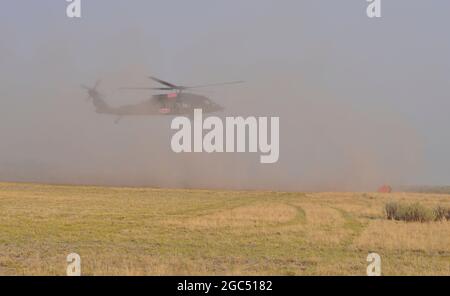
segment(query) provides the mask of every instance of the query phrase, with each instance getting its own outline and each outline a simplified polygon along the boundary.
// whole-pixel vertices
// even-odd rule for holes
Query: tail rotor
[[[98,89],[99,85],[101,84],[101,80],[97,80],[93,87],[90,87],[85,85],[81,85],[81,88],[85,89],[87,91],[88,95],[86,99],[86,101],[90,101],[91,99],[100,98],[101,96],[97,89]]]

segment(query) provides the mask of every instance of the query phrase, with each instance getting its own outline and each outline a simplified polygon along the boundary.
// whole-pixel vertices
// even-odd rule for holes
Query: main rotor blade
[[[157,82],[172,88],[172,89],[176,89],[180,87],[178,86],[165,81],[159,79],[155,77],[150,76],[149,78]]]
[[[230,82],[218,83],[203,85],[193,86],[185,87],[186,89],[201,88],[215,86],[225,85],[236,84],[244,83],[244,81],[234,81]]]
[[[170,87],[165,88],[161,87],[162,88],[143,87],[122,87],[118,89],[125,90],[172,90],[175,88],[168,88]]]

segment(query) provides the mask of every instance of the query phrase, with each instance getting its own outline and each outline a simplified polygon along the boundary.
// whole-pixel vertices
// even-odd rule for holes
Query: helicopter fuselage
[[[177,93],[173,93],[153,95],[150,99],[136,104],[125,105],[116,107],[112,107],[108,105],[99,97],[93,95],[93,102],[96,108],[97,113],[114,115],[119,116],[169,115],[189,115],[193,114],[194,109],[202,109],[204,113],[210,113],[222,111],[223,107],[204,96],[190,93],[178,92]]]

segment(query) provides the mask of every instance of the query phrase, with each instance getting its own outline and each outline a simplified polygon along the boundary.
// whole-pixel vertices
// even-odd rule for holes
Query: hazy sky
[[[1,1],[0,16],[0,180],[192,187],[256,188],[286,190],[371,190],[381,183],[404,184],[450,184],[450,115],[450,72],[450,1],[382,0],[382,19],[369,19],[365,13],[367,4],[365,0],[225,1],[133,1],[110,0],[82,1],[82,20],[68,19],[65,14],[66,1],[62,0]],[[234,80],[246,80],[244,85],[215,88],[203,93],[226,107],[229,115],[280,116],[280,161],[274,165],[261,165],[257,154],[177,155],[170,150],[170,118],[126,118],[116,125],[113,118],[95,113],[79,84],[93,84],[99,78],[103,79],[100,89],[115,106],[149,98],[151,93],[125,93],[116,89],[125,85],[152,86],[147,75],[154,75],[180,84],[197,84]]]

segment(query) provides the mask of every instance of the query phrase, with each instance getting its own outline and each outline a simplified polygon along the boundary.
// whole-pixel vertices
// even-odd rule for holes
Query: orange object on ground
[[[392,187],[388,185],[384,185],[378,189],[378,192],[381,193],[391,193],[392,191]]]

